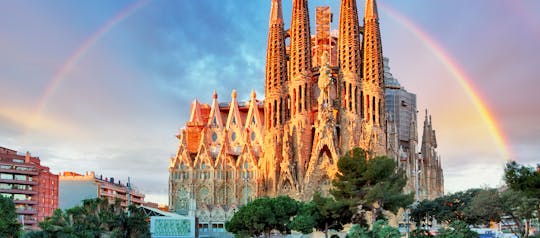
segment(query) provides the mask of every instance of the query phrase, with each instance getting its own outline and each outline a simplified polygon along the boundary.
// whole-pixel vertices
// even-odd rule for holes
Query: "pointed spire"
[[[208,127],[215,127],[222,128],[223,126],[223,122],[221,117],[221,113],[219,108],[218,95],[216,91],[214,90],[212,97],[212,102],[207,124]]]
[[[366,0],[365,13],[365,19],[378,19],[378,12],[376,2],[375,0]]]
[[[311,39],[309,17],[308,4],[308,0],[293,0],[293,4],[290,34],[290,76],[291,80],[298,75],[306,76],[306,73],[310,71],[312,63],[311,60]]]
[[[281,0],[272,0],[270,24],[269,28],[266,60],[265,95],[266,96],[265,105],[266,110],[269,110],[267,114],[265,123],[268,129],[272,128],[279,123],[281,123],[282,104],[278,103],[283,101],[283,97],[284,85],[287,81],[287,64],[286,55],[285,34],[282,13]],[[274,121],[277,123],[268,123]]]
[[[270,21],[269,25],[271,26],[274,24],[283,24],[282,4],[281,1],[282,0],[272,0],[271,6]]]
[[[421,150],[423,154],[424,158],[426,158],[428,152],[431,146],[431,129],[429,126],[428,112],[426,108],[425,113],[425,118],[423,128],[422,139],[422,143]]]
[[[344,73],[353,73],[360,77],[361,58],[360,51],[360,28],[356,0],[341,0],[339,30],[339,61],[341,69]]]
[[[380,86],[384,87],[383,72],[383,55],[380,31],[375,0],[366,0],[366,9],[364,17],[363,54],[363,59],[371,59],[369,60],[364,60],[363,65],[363,78],[364,82],[369,82],[374,83],[374,86]]]

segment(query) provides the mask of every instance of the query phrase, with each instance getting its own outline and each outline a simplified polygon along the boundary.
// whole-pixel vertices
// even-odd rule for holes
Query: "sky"
[[[54,172],[72,171],[82,173],[93,170],[97,174],[125,181],[130,177],[133,185],[147,195],[145,200],[167,204],[169,159],[176,153],[178,142],[176,136],[188,118],[190,103],[196,99],[210,104],[213,89],[217,92],[221,101],[230,100],[230,92],[236,88],[239,99],[248,99],[253,89],[261,99],[264,94],[264,72],[270,0],[196,0],[40,1],[0,1],[0,146],[24,152],[29,151]],[[390,59],[391,72],[408,91],[417,94],[419,118],[424,119],[426,108],[432,118],[444,171],[446,192],[455,192],[469,188],[501,185],[504,164],[510,159],[532,166],[540,162],[540,87],[539,78],[540,56],[540,1],[532,0],[378,0],[384,56]],[[313,0],[309,2],[312,26],[315,21],[314,7],[329,5],[334,13],[333,30],[338,28],[339,0]],[[291,1],[283,1],[286,26],[290,22]],[[364,2],[357,1],[362,15]]]

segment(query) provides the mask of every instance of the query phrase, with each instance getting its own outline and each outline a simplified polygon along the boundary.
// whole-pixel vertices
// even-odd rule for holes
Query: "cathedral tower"
[[[341,152],[348,151],[358,145],[359,141],[360,130],[359,126],[361,121],[361,110],[359,100],[361,97],[361,65],[362,61],[360,51],[360,29],[356,0],[342,0],[340,11],[339,34],[338,42],[339,50],[339,61],[340,71],[338,84],[338,88],[340,92],[340,130],[342,135],[338,137],[343,138],[341,142]]]
[[[283,132],[283,125],[285,118],[286,99],[284,95],[286,95],[285,88],[288,81],[285,38],[284,24],[282,10],[282,4],[281,0],[272,0],[270,16],[268,39],[266,62],[265,103],[264,102],[265,120],[265,143],[264,159],[261,166],[265,175],[264,181],[266,190],[275,191],[278,173],[278,166],[281,160]]]
[[[364,22],[363,46],[362,49],[363,56],[362,67],[362,105],[363,115],[363,134],[367,139],[365,146],[369,150],[373,151],[377,154],[384,154],[386,151],[385,145],[379,142],[385,141],[385,119],[383,65],[383,56],[378,14],[377,8],[375,0],[366,0]]]
[[[293,196],[300,191],[290,191],[289,186],[285,183],[298,184],[302,182],[296,178],[304,176],[311,151],[312,129],[311,125],[312,121],[310,117],[312,109],[312,88],[311,77],[312,73],[311,42],[308,0],[292,0],[292,15],[290,33],[290,43],[289,76],[287,105],[289,109],[286,115],[290,117],[290,121],[284,132],[284,137],[288,137],[284,143],[285,149],[283,151],[284,163],[281,167],[286,170],[294,170],[290,174],[296,174],[295,178],[288,178],[285,174],[287,171],[280,172],[285,175],[280,180],[278,187],[288,191],[282,191]]]

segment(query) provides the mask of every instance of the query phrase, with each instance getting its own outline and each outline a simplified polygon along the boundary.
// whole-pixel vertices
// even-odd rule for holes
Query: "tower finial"
[[[218,95],[215,89],[213,92],[212,98],[215,99],[219,98],[218,97]]]
[[[280,0],[272,0],[271,10],[270,17],[270,25],[272,25],[274,23],[283,23],[282,5],[282,1]]]
[[[255,99],[256,97],[256,93],[254,89],[252,89],[251,96],[252,99]]]
[[[378,12],[377,7],[376,0],[366,0],[365,13],[365,18],[366,20],[371,19],[378,19]]]

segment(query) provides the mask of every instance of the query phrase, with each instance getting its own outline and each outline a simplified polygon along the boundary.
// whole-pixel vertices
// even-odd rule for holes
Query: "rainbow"
[[[475,88],[474,84],[470,78],[454,59],[434,40],[424,31],[411,20],[390,7],[382,4],[380,4],[381,8],[385,10],[388,15],[396,20],[415,35],[419,40],[423,42],[436,57],[449,71],[458,82],[470,98],[483,119],[486,123],[490,132],[494,137],[494,141],[502,154],[506,160],[512,159],[511,158],[510,146],[509,146],[502,130],[498,124],[497,124],[492,112],[489,111],[487,104],[482,98],[479,91]]]
[[[149,0],[139,0],[127,6],[112,18],[109,20],[86,40],[79,47],[55,73],[51,81],[47,85],[38,101],[35,111],[36,111],[35,115],[39,116],[44,109],[48,100],[58,87],[66,78],[66,76],[88,51],[101,38],[115,26],[149,2]]]

